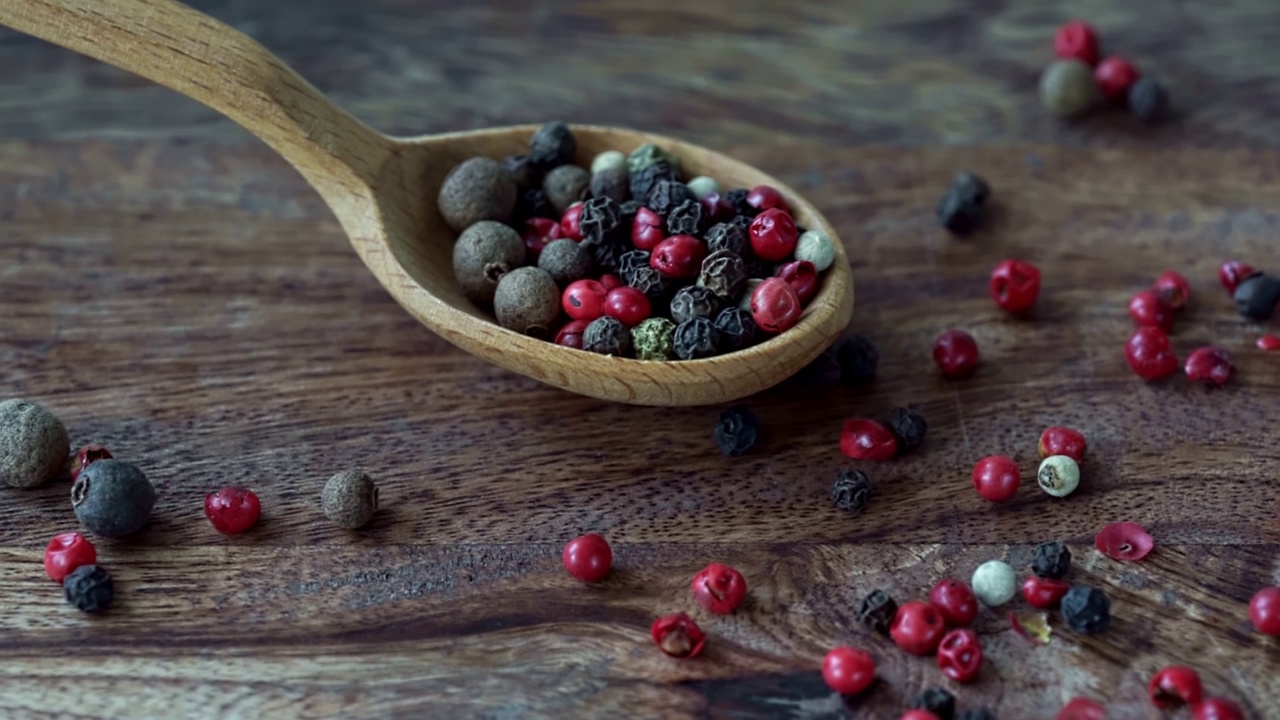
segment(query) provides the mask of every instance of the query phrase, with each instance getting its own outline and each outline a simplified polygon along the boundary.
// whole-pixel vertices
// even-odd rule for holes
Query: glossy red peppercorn
[[[1036,303],[1041,283],[1041,273],[1035,266],[1020,260],[1009,259],[1001,262],[992,271],[989,282],[990,295],[999,307],[1008,312],[1017,314],[1027,312]]]
[[[1184,370],[1189,380],[1203,382],[1209,385],[1222,385],[1228,382],[1234,377],[1236,368],[1229,354],[1224,349],[1212,346],[1207,346],[1196,349],[1188,355],[1184,366]]]
[[[765,278],[754,290],[751,297],[750,306],[753,318],[759,329],[767,333],[782,333],[798,323],[803,311],[803,304],[795,291],[787,281],[780,278]]]
[[[66,576],[79,567],[96,564],[96,549],[90,541],[78,532],[69,532],[57,535],[49,542],[44,555],[43,564],[48,575],[55,583],[62,583]]]
[[[719,563],[711,563],[693,577],[692,590],[696,603],[710,612],[717,614],[730,614],[740,605],[746,596],[747,588],[746,581],[740,572],[733,568]]]
[[[910,601],[899,607],[894,617],[890,630],[890,636],[898,647],[908,653],[922,656],[932,654],[936,650],[946,631],[946,624],[939,610],[931,604],[918,601]]]
[[[1131,522],[1121,521],[1107,524],[1095,537],[1095,548],[1112,559],[1128,562],[1137,562],[1146,557],[1154,548],[1154,539],[1142,526]]]
[[[787,282],[796,293],[801,303],[806,304],[814,297],[818,288],[818,275],[815,264],[808,261],[793,261],[782,266],[776,275]]]
[[[601,317],[605,311],[605,301],[610,291],[605,289],[604,285],[598,281],[585,279],[572,282],[565,289],[562,295],[561,304],[562,308],[569,317],[575,320],[583,320],[590,321]]]
[[[1259,349],[1265,352],[1280,350],[1280,336],[1270,335],[1264,335],[1257,340],[1256,345]]]
[[[79,450],[72,461],[70,468],[70,472],[71,480],[74,482],[82,471],[91,464],[100,460],[113,459],[112,453],[103,446],[96,444],[88,444]]]
[[[1052,609],[1058,607],[1062,599],[1071,588],[1070,584],[1060,580],[1044,578],[1032,575],[1025,580],[1021,586],[1022,595],[1029,605],[1038,609]]]
[[[1097,34],[1093,27],[1079,20],[1074,20],[1065,24],[1056,31],[1054,38],[1054,48],[1056,56],[1063,59],[1076,59],[1091,66],[1095,65],[1098,61],[1100,54]]]
[[[761,211],[772,209],[779,209],[789,214],[790,210],[783,197],[777,189],[767,185],[758,185],[750,189],[746,197],[747,204]]]
[[[567,572],[575,578],[584,582],[597,582],[607,576],[612,566],[612,551],[607,541],[600,534],[588,533],[572,540],[563,548],[562,561]]]
[[[972,482],[978,493],[985,499],[992,502],[1004,502],[1013,498],[1020,485],[1020,474],[1017,464],[1010,458],[1003,456],[989,456],[980,460],[975,466],[972,473]]]
[[[538,217],[526,221],[522,237],[530,261],[536,262],[541,252],[547,244],[553,240],[561,238],[561,226],[556,220]]]
[[[1132,370],[1146,381],[1154,381],[1171,375],[1179,369],[1179,363],[1165,332],[1155,327],[1143,327],[1138,329],[1125,345],[1126,358]]]
[[[936,339],[933,349],[933,358],[944,376],[949,379],[964,379],[972,375],[977,365],[979,357],[978,346],[972,336],[962,330],[947,330]]]
[[[707,254],[707,248],[703,242],[690,235],[675,235],[664,240],[655,247],[650,258],[650,266],[669,278],[686,279],[695,277],[699,274],[702,262]]]
[[[703,212],[709,223],[716,223],[732,219],[736,214],[736,209],[718,192],[711,192],[703,196],[700,201],[703,207]]]
[[[1043,431],[1038,443],[1038,449],[1041,459],[1057,455],[1062,455],[1070,457],[1078,463],[1082,462],[1087,448],[1087,443],[1085,438],[1079,431],[1063,426],[1051,426]]]
[[[1254,268],[1246,264],[1235,261],[1227,260],[1219,268],[1218,273],[1221,284],[1229,295],[1233,295],[1240,282],[1257,273]]]
[[[1174,314],[1171,308],[1165,305],[1154,290],[1143,290],[1134,294],[1129,301],[1128,310],[1131,317],[1138,327],[1156,327],[1166,332],[1170,330],[1173,324]]]
[[[897,439],[889,428],[874,420],[861,418],[847,420],[844,424],[840,444],[841,453],[850,458],[860,460],[888,460],[896,455],[898,448]]]
[[[1167,709],[1177,708],[1184,704],[1195,705],[1202,701],[1203,692],[1201,679],[1194,669],[1184,666],[1171,666],[1160,669],[1151,679],[1148,688],[1149,697],[1156,708]]]
[[[637,289],[627,286],[622,286],[609,291],[606,296],[604,304],[604,313],[619,320],[627,327],[633,327],[649,317],[651,313],[651,303],[647,296]]]
[[[217,531],[224,534],[235,534],[244,532],[257,525],[261,512],[261,505],[258,496],[247,488],[228,486],[205,496],[204,509],[206,516]]]
[[[922,709],[912,709],[914,710],[909,710],[900,717],[900,720],[940,720],[936,714]]]
[[[975,632],[966,628],[950,630],[942,639],[937,649],[937,664],[946,676],[960,683],[966,683],[976,679],[981,669],[984,657],[979,638]]]
[[[828,652],[824,658],[822,668],[823,677],[827,685],[835,692],[845,695],[854,695],[862,693],[873,684],[875,677],[875,663],[871,655],[862,650],[849,647],[837,647]]]
[[[633,245],[639,250],[651,251],[659,245],[666,237],[664,230],[665,223],[662,217],[655,212],[645,207],[640,207],[637,211],[632,227],[631,238]]]
[[[1252,598],[1249,605],[1249,617],[1256,630],[1261,633],[1273,636],[1280,636],[1280,587],[1273,586],[1260,589]]]
[[[590,324],[590,320],[581,319],[579,320],[572,320],[561,328],[558,332],[555,338],[555,344],[582,350],[583,344],[583,335],[587,326]]]
[[[585,206],[583,202],[576,202],[567,208],[560,221],[560,237],[580,241],[583,239],[580,225],[582,212]]]
[[[768,262],[780,262],[793,255],[798,239],[798,232],[792,217],[782,209],[774,208],[763,211],[752,222],[748,230],[751,247],[757,257]]]
[[[940,581],[930,590],[929,600],[939,611],[947,624],[952,627],[962,627],[970,625],[976,617],[978,610],[978,603],[975,595],[967,584],[959,580],[948,578]]]
[[[1185,277],[1175,271],[1167,270],[1158,277],[1154,285],[1153,289],[1164,305],[1170,309],[1177,310],[1184,308],[1189,301],[1190,295],[1190,288],[1189,283]]]
[[[1088,698],[1078,697],[1072,700],[1060,711],[1055,720],[1105,720],[1105,708],[1099,703]]]
[[[1238,704],[1225,698],[1209,697],[1192,708],[1192,720],[1246,720],[1243,711]]]
[[[667,655],[678,658],[689,658],[697,656],[701,651],[705,643],[705,634],[691,618],[684,612],[658,618],[651,626],[651,636],[656,645]]]
[[[1102,93],[1107,98],[1114,101],[1122,101],[1126,99],[1129,89],[1138,78],[1138,72],[1135,67],[1124,58],[1117,56],[1111,56],[1101,61],[1095,68],[1095,78]]]
[[[599,281],[606,291],[611,290],[624,284],[618,276],[606,273],[600,276]]]

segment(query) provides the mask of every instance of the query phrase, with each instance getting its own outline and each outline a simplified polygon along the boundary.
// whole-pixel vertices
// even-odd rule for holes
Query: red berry
[[[1237,286],[1245,279],[1257,273],[1256,270],[1250,266],[1236,261],[1228,260],[1221,265],[1218,272],[1220,281],[1222,285],[1228,294],[1234,294]]]
[[[600,534],[588,533],[572,540],[563,548],[562,559],[565,568],[571,576],[584,582],[597,582],[607,576],[612,566],[612,551],[607,541]]]
[[[745,579],[740,572],[733,568],[719,563],[711,563],[693,577],[692,590],[696,603],[710,612],[717,614],[730,614],[739,606],[746,596],[747,588]]]
[[[1090,25],[1078,20],[1073,20],[1060,27],[1054,37],[1054,47],[1056,56],[1063,59],[1077,59],[1091,66],[1096,64],[1100,55],[1098,38],[1095,30]]]
[[[936,650],[946,631],[946,624],[939,610],[931,604],[918,601],[910,601],[899,607],[891,624],[890,636],[898,647],[909,654],[924,656],[931,654]]]
[[[683,612],[658,618],[651,626],[651,636],[656,645],[667,655],[678,658],[689,658],[698,655],[704,646],[706,638],[704,633],[690,617]]]
[[[1207,346],[1196,349],[1187,356],[1184,369],[1189,380],[1196,381],[1201,381],[1209,385],[1222,385],[1231,380],[1235,373],[1235,366],[1229,354],[1224,349],[1212,346]]]
[[[1190,294],[1190,288],[1189,283],[1185,277],[1175,271],[1167,270],[1158,277],[1152,288],[1165,306],[1174,310],[1180,310],[1189,302]]]
[[[1021,590],[1024,598],[1028,604],[1037,609],[1052,609],[1058,607],[1062,599],[1070,589],[1070,584],[1060,580],[1037,577],[1033,575],[1029,577],[1022,583]]]
[[[1062,426],[1051,426],[1044,431],[1039,439],[1038,448],[1041,459],[1061,454],[1070,457],[1078,463],[1082,462],[1088,445],[1083,435],[1074,429]]]
[[[947,330],[936,339],[933,349],[933,359],[947,379],[963,379],[972,375],[977,365],[979,357],[978,347],[975,340],[966,332],[959,330]]]
[[[628,327],[633,327],[649,317],[651,313],[651,303],[647,296],[637,289],[627,286],[621,286],[607,292],[604,304],[604,314],[617,319]]]
[[[530,261],[536,262],[546,244],[562,237],[560,224],[554,220],[546,218],[536,217],[526,221],[522,237]]]
[[[967,628],[950,630],[942,639],[937,650],[937,662],[939,667],[946,676],[960,683],[970,682],[978,677],[983,661],[983,653],[979,639],[975,632]]]
[[[1272,335],[1268,334],[1260,337],[1256,342],[1256,346],[1261,350],[1265,352],[1280,350],[1280,336]]]
[[[719,192],[711,192],[702,197],[700,201],[703,207],[703,212],[709,223],[716,223],[732,219],[736,214],[736,210]]]
[[[572,320],[560,329],[555,338],[556,344],[576,349],[582,349],[583,341],[583,333],[591,321],[583,319]]]
[[[808,261],[794,261],[783,265],[776,275],[788,283],[796,293],[801,303],[806,304],[813,298],[817,291],[818,285],[818,276],[815,265]]]
[[[1020,484],[1020,474],[1017,464],[1010,458],[1003,456],[989,456],[980,460],[975,466],[972,473],[972,481],[977,492],[985,499],[992,502],[1004,502],[1013,498]]]
[[[780,278],[766,278],[755,289],[752,294],[750,304],[753,319],[760,329],[768,333],[782,333],[797,324],[802,314],[803,304],[797,293],[787,281]]]
[[[847,420],[844,424],[840,444],[841,452],[849,458],[860,460],[888,460],[896,455],[898,447],[896,438],[890,429],[875,420],[859,418]]]
[[[746,197],[747,204],[761,211],[772,209],[779,209],[790,214],[790,210],[780,192],[771,186],[765,185],[758,185],[750,189]]]
[[[1038,268],[1024,261],[1011,259],[1000,262],[991,273],[989,284],[989,290],[992,298],[1000,308],[1011,313],[1024,313],[1034,305],[1037,299],[1041,282],[1041,274]]]
[[[1154,290],[1143,290],[1134,294],[1129,301],[1128,310],[1131,317],[1138,327],[1156,327],[1166,332],[1172,328],[1174,316],[1172,309],[1165,305]]]
[[[922,709],[912,709],[914,710],[909,710],[901,716],[900,720],[940,720],[936,714]]]
[[[1164,331],[1153,327],[1144,327],[1137,330],[1127,343],[1125,348],[1126,358],[1132,370],[1145,380],[1152,381],[1166,377],[1178,371],[1178,360]]]
[[[114,458],[111,452],[101,445],[95,444],[88,444],[79,450],[76,454],[70,466],[70,475],[73,482],[77,479],[79,474],[87,467],[93,463],[101,460]]]
[[[822,668],[823,677],[828,686],[835,692],[845,695],[861,694],[871,686],[875,678],[875,663],[871,655],[862,650],[849,647],[837,647],[828,652],[824,658]]]
[[[96,550],[92,543],[78,532],[67,532],[55,536],[46,547],[43,562],[46,572],[54,582],[62,583],[66,576],[79,567],[96,563]]]
[[[581,217],[584,207],[584,203],[580,202],[576,202],[567,208],[560,221],[560,237],[565,238],[572,239],[580,242],[583,238],[580,226]]]
[[[666,238],[664,230],[665,223],[662,217],[647,207],[640,207],[637,211],[632,227],[631,234],[632,243],[637,249],[651,251]]]
[[[1261,633],[1273,636],[1280,636],[1280,586],[1273,586],[1261,589],[1252,597],[1249,607],[1249,617],[1256,630]]]
[[[235,534],[244,532],[257,525],[261,512],[260,502],[256,494],[247,488],[228,486],[205,496],[204,509],[206,516],[217,531],[224,534]]]
[[[1108,523],[1095,537],[1095,548],[1105,555],[1118,561],[1135,562],[1142,560],[1154,549],[1154,539],[1140,524],[1124,521]]]
[[[1192,714],[1193,720],[1246,720],[1243,711],[1237,703],[1223,698],[1211,697],[1192,707]]]
[[[1105,97],[1114,101],[1122,101],[1126,99],[1129,89],[1139,76],[1135,67],[1124,58],[1117,56],[1111,56],[1101,61],[1095,68],[1095,79],[1102,93]]]
[[[605,288],[606,292],[611,290],[624,284],[618,276],[606,273],[600,276],[599,281]]]
[[[978,607],[976,596],[967,584],[955,579],[948,578],[940,581],[930,590],[929,601],[939,610],[948,626],[961,627],[970,625],[977,615]]]
[[[695,277],[699,274],[702,262],[708,252],[704,243],[691,235],[676,235],[663,240],[653,249],[650,261],[651,266],[665,276],[678,279],[687,279]]]
[[[1203,693],[1201,679],[1196,671],[1186,666],[1169,666],[1160,670],[1152,677],[1148,687],[1149,697],[1156,708],[1167,709],[1179,707],[1184,704],[1195,705],[1201,702]]]
[[[601,317],[605,312],[605,301],[610,291],[606,290],[603,284],[597,281],[584,279],[572,282],[565,289],[562,295],[561,305],[566,314],[572,319],[590,321]]]
[[[1087,698],[1077,697],[1070,701],[1056,716],[1056,720],[1105,720],[1105,708],[1097,702]]]
[[[768,262],[780,262],[791,256],[795,249],[798,239],[798,232],[792,217],[784,210],[773,207],[758,214],[749,227],[748,232],[752,249],[757,257]]]

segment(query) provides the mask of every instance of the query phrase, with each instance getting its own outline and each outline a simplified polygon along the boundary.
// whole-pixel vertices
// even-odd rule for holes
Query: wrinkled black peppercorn
[[[720,308],[720,303],[717,297],[707,288],[694,285],[690,285],[677,290],[670,303],[670,311],[671,319],[678,324],[684,323],[697,318],[714,319]]]
[[[111,606],[113,599],[113,582],[106,570],[96,565],[84,565],[77,568],[65,577],[63,584],[63,590],[66,601],[83,612],[93,613],[106,611]]]
[[[754,344],[758,331],[758,327],[749,311],[733,305],[721,311],[716,317],[714,324],[716,329],[720,334],[720,348],[723,353],[732,352],[746,348]]]
[[[603,244],[610,242],[624,242],[630,230],[621,223],[621,209],[619,204],[609,197],[597,197],[586,201],[582,208],[579,225],[584,245]]]
[[[1134,116],[1143,122],[1152,123],[1157,122],[1167,116],[1169,105],[1169,97],[1166,89],[1157,81],[1144,75],[1131,85],[1127,97],[1129,107]]]
[[[1061,611],[1064,622],[1073,632],[1084,634],[1093,634],[1105,631],[1110,625],[1110,600],[1102,590],[1086,586],[1074,586],[1063,597],[1061,603]]]
[[[746,407],[736,406],[723,411],[713,433],[716,444],[725,456],[739,456],[747,453],[757,444],[760,432],[760,425],[758,417]]]
[[[702,317],[696,317],[678,325],[673,338],[676,353],[679,358],[686,360],[705,358],[713,356],[717,354],[719,342],[719,334],[710,320]]]
[[[583,349],[591,352],[622,357],[629,355],[631,348],[631,337],[630,332],[622,322],[610,316],[603,316],[591,322],[585,329],[583,333]]]
[[[504,159],[503,164],[516,182],[519,188],[523,190],[541,187],[544,174],[530,160],[528,155],[519,155],[517,156],[509,156]]]
[[[675,181],[679,179],[679,174],[667,161],[658,161],[630,175],[630,190],[632,198],[636,201],[643,204],[656,184],[662,181]]]
[[[539,188],[523,190],[519,196],[513,213],[512,220],[513,225],[519,225],[531,218],[538,217],[557,219],[557,214],[543,191]]]
[[[625,227],[630,228],[638,211],[642,204],[635,200],[628,200],[620,204],[620,214]]]
[[[936,214],[939,223],[953,234],[963,235],[972,232],[981,223],[983,206],[990,193],[989,187],[984,180],[971,172],[965,171],[956,176],[952,183],[937,205]]]
[[[723,250],[728,250],[741,257],[749,250],[749,239],[746,229],[732,223],[719,223],[706,230],[705,239],[708,250],[713,253]]]
[[[651,252],[642,250],[631,250],[620,256],[618,263],[618,274],[621,279],[629,284],[632,274],[639,268],[650,268]]]
[[[711,291],[724,302],[736,302],[745,288],[748,277],[745,264],[739,255],[727,248],[714,251],[704,259],[697,283]]]
[[[760,211],[746,201],[749,194],[749,190],[744,188],[736,188],[730,190],[724,195],[724,199],[734,210],[740,216],[744,216],[750,219],[755,217]]]
[[[670,290],[671,282],[667,277],[652,267],[645,265],[634,269],[629,275],[622,277],[625,283],[646,295],[654,306],[658,308],[662,307]]]
[[[897,439],[900,452],[908,452],[917,448],[923,443],[927,429],[927,424],[924,418],[915,410],[909,407],[901,407],[892,411],[889,417],[888,426]]]
[[[910,709],[922,709],[931,712],[941,720],[953,720],[955,713],[955,696],[943,688],[932,685],[915,695],[910,704]]]
[[[803,370],[799,377],[804,381],[821,384],[838,382],[848,385],[859,385],[867,383],[874,379],[878,367],[879,355],[873,343],[866,336],[848,332]]]
[[[865,506],[871,491],[871,483],[865,472],[849,468],[845,468],[838,473],[831,490],[832,501],[839,510],[854,513],[860,512]]]
[[[898,607],[896,603],[888,593],[882,590],[876,590],[864,597],[860,604],[857,615],[857,619],[874,630],[887,636]]]
[[[1262,273],[1258,273],[1240,282],[1233,295],[1233,300],[1237,310],[1242,316],[1250,320],[1261,321],[1271,318],[1280,302],[1280,278]]]
[[[984,708],[963,710],[954,716],[954,720],[999,720],[990,710]]]
[[[740,214],[736,216],[729,221],[729,224],[736,226],[744,230],[749,230],[749,229],[754,220],[753,216]]]
[[[545,124],[533,134],[530,144],[529,161],[539,168],[546,171],[571,162],[576,151],[576,141],[567,124],[560,121],[554,121]]]
[[[1041,578],[1054,579],[1061,579],[1067,574],[1070,568],[1072,556],[1066,545],[1057,541],[1041,543],[1034,548],[1032,566],[1034,574]]]
[[[586,244],[587,248],[591,255],[597,269],[603,273],[617,273],[620,258],[633,247],[630,243],[621,239],[606,235],[604,241],[599,243]]]
[[[696,236],[701,234],[703,211],[701,203],[696,200],[686,200],[671,210],[667,216],[667,235],[674,235],[682,234]]]
[[[645,201],[645,205],[659,215],[665,218],[676,208],[685,202],[691,200],[696,203],[697,199],[685,184],[675,180],[660,180],[654,185]]]

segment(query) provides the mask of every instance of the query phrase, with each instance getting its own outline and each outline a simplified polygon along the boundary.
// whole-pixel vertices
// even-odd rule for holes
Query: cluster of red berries
[[[1184,706],[1190,708],[1192,720],[1245,720],[1244,712],[1236,702],[1220,697],[1205,697],[1201,679],[1196,671],[1190,667],[1176,665],[1162,668],[1153,675],[1148,684],[1148,697],[1155,708],[1162,710],[1175,710]],[[1106,717],[1104,706],[1096,701],[1082,697],[1077,697],[1067,704],[1056,716],[1056,720],[1102,720]]]
[[[991,502],[1006,502],[1014,497],[1021,484],[1021,477],[1018,463],[1008,456],[992,455],[983,458],[976,463],[971,474],[971,479],[975,489],[981,497]],[[1085,438],[1079,431],[1063,426],[1053,426],[1042,431],[1037,447],[1041,459],[1057,456],[1067,456],[1077,463],[1082,462],[1087,446]]]
[[[1136,293],[1129,301],[1129,313],[1138,328],[1125,345],[1126,359],[1132,371],[1147,381],[1163,379],[1177,372],[1180,364],[1168,335],[1176,315],[1185,308],[1190,298],[1190,287],[1185,277],[1175,271],[1169,270],[1162,273],[1151,288]],[[1235,366],[1230,356],[1224,349],[1214,346],[1205,346],[1192,350],[1182,368],[1189,379],[1212,385],[1223,385],[1235,375]],[[1228,284],[1228,275],[1222,275],[1224,286]],[[1233,286],[1236,276],[1230,275]]]
[[[988,287],[992,300],[1003,310],[1014,315],[1025,315],[1034,307],[1039,295],[1041,284],[1041,272],[1036,266],[1022,260],[1007,259],[997,264],[990,275]],[[944,378],[951,380],[967,379],[973,375],[979,360],[979,348],[974,338],[964,330],[950,329],[940,334],[935,340],[932,351],[934,361]]]
[[[1055,55],[1062,60],[1078,60],[1093,69],[1093,77],[1100,95],[1114,104],[1127,104],[1134,114],[1144,120],[1152,120],[1164,112],[1167,101],[1164,88],[1150,78],[1142,81],[1147,84],[1138,91],[1133,90],[1141,78],[1139,71],[1131,61],[1119,55],[1113,55],[1103,58],[1098,34],[1092,26],[1082,21],[1074,20],[1062,25],[1055,34],[1053,41]]]

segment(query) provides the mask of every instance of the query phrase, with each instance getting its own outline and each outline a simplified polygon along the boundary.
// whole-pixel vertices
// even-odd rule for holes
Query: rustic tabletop
[[[1280,84],[1274,83],[1279,20],[1273,3],[1080,2],[648,3],[607,2],[471,3],[204,0],[193,4],[260,40],[341,104],[380,130],[408,134],[558,119],[652,129],[730,153],[780,177],[808,196],[843,233],[857,286],[853,328],[875,339],[883,359],[877,382],[861,389],[787,385],[747,400],[767,428],[762,446],[745,458],[722,458],[709,435],[721,408],[666,410],[609,405],[543,386],[460,353],[399,309],[361,264],[326,207],[290,167],[243,131],[191,101],[90,60],[8,31],[0,32],[0,397],[26,397],[49,406],[67,423],[74,446],[96,441],[144,467],[161,492],[155,520],[139,537],[98,545],[117,582],[118,606],[100,618],[70,609],[39,566],[49,536],[76,527],[65,483],[0,493],[0,713],[7,717],[896,718],[919,689],[940,684],[1003,718],[1048,718],[1077,694],[1107,702],[1115,718],[1160,717],[1144,698],[1149,675],[1175,660],[1200,669],[1208,692],[1236,699],[1255,717],[1280,717],[1280,647],[1248,626],[1248,597],[1279,577],[1280,367],[1253,346],[1264,328],[1240,319],[1215,279],[1222,257],[1280,268]],[[948,574],[966,579],[981,561],[1002,557],[1025,573],[1033,545],[1054,538],[1072,543],[1075,581],[1104,588],[1113,598],[1113,628],[1085,638],[1060,628],[1039,648],[1013,632],[1005,608],[978,616],[987,662],[979,682],[961,687],[855,622],[856,603],[875,587],[911,600]],[[1040,110],[1035,89],[1056,25],[1075,15],[1096,23],[1107,45],[1167,82],[1178,110],[1170,124],[1147,129],[1116,111],[1064,125]],[[1180,380],[1143,384],[1123,362],[1127,298],[1170,266],[1190,277],[1194,298],[1172,337],[1179,353],[1213,342],[1236,355],[1238,382],[1212,392]],[[909,404],[927,417],[930,435],[917,455],[864,468],[875,489],[862,515],[843,515],[829,501],[841,421]],[[1081,491],[1058,501],[1026,485],[1013,503],[991,506],[972,492],[968,472],[982,455],[1009,454],[1032,472],[1040,428],[1075,425],[1091,440]],[[992,222],[972,239],[957,243],[934,224],[933,202],[960,168],[982,173],[996,189]],[[358,465],[380,480],[383,508],[365,531],[342,532],[319,514],[319,491],[329,474]],[[1023,257],[1044,269],[1044,293],[1033,320],[1007,318],[986,297],[988,270],[1003,257]],[[246,484],[261,494],[265,521],[247,536],[220,537],[202,517],[202,495],[224,484]],[[752,587],[747,604],[730,618],[695,611],[688,579],[710,560],[737,565]],[[818,670],[824,652],[838,644],[862,645],[877,657],[879,684],[848,702],[826,690]],[[561,570],[560,547],[582,531],[602,531],[615,544],[616,572],[597,587],[576,583]],[[977,376],[961,383],[939,379],[928,352],[935,334],[951,326],[971,331],[985,353]],[[676,662],[647,639],[653,617],[690,610],[711,636],[704,657]],[[1146,525],[1158,546],[1142,563],[1120,564],[1092,550],[1093,533],[1116,519]]]

